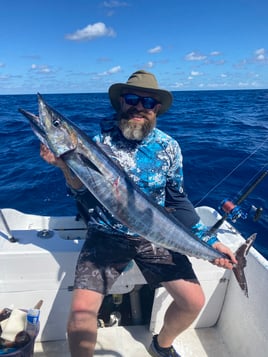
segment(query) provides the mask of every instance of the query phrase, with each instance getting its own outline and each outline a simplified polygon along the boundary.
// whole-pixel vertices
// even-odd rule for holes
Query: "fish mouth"
[[[32,129],[38,137],[40,141],[42,141],[45,145],[47,142],[47,136],[45,131],[41,123],[39,116],[36,115],[21,108],[19,108],[18,111],[26,117],[30,122]]]
[[[19,108],[18,111],[26,117],[30,122],[32,124],[36,127],[40,127],[38,128],[42,129],[41,122],[39,116],[36,115],[21,108]]]

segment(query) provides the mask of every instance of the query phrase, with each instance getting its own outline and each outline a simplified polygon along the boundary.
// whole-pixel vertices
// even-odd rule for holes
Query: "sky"
[[[0,0],[0,94],[71,93],[83,93],[106,92],[111,84],[126,81],[130,74],[139,69],[150,71],[156,75],[160,87],[173,91],[205,90],[254,89],[268,89],[268,0],[79,0]]]

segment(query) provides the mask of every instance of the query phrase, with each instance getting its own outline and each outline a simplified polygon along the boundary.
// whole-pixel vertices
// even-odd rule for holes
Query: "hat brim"
[[[112,85],[111,85],[108,92],[109,94],[110,100],[113,107],[116,111],[120,111],[120,97],[122,93],[127,91],[128,90],[133,90],[151,93],[157,94],[157,97],[161,104],[161,106],[158,112],[158,115],[160,115],[167,111],[170,107],[172,103],[173,99],[173,97],[171,93],[165,90],[159,89],[155,89],[142,87],[130,85],[123,83],[117,83]]]

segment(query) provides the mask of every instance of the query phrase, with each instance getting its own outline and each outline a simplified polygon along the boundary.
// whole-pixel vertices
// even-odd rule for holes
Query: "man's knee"
[[[78,290],[74,290],[72,303],[67,328],[68,333],[69,333],[91,329],[95,330],[97,327],[97,317],[102,301],[102,295],[93,291],[76,289]]]
[[[189,301],[190,307],[190,308],[193,312],[193,313],[197,314],[201,311],[205,304],[205,296],[202,290],[197,295],[192,297],[193,298]]]
[[[88,329],[89,327],[94,328],[95,325],[97,329],[97,311],[93,311],[87,310],[83,311],[79,310],[81,311],[71,311],[70,314],[67,326],[67,331],[71,333],[73,332],[80,331],[84,331]]]
[[[187,291],[184,296],[185,300],[184,302],[188,309],[192,311],[194,313],[199,313],[204,306],[205,302],[205,296],[202,288],[198,283],[194,283],[189,286]]]
[[[175,303],[179,309],[191,314],[196,315],[200,312],[203,307],[205,303],[205,296],[203,291],[201,287],[198,282],[182,281],[173,281],[175,282],[165,283],[165,286],[173,298]]]

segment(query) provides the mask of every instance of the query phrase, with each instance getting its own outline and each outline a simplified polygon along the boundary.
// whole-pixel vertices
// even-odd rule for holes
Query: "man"
[[[88,223],[88,234],[77,263],[72,304],[68,326],[68,334],[70,350],[73,357],[88,357],[93,356],[97,335],[97,316],[104,297],[109,291],[112,285],[131,260],[135,260],[148,283],[153,287],[164,286],[174,300],[166,311],[163,326],[159,334],[154,336],[148,351],[152,357],[175,357],[179,355],[172,346],[173,340],[194,321],[204,304],[204,294],[190,263],[186,256],[153,245],[127,228],[113,218],[94,198],[60,158],[56,158],[43,144],[40,155],[48,162],[60,167],[65,176],[67,184],[77,201],[82,214]],[[117,115],[111,120],[105,120],[101,122],[102,131],[93,139],[110,147],[113,156],[142,190],[153,198],[158,204],[163,206],[186,226],[191,228],[202,240],[205,229],[183,190],[182,157],[179,144],[168,135],[156,128],[156,117],[166,112],[172,103],[171,93],[158,87],[157,81],[153,74],[141,70],[132,74],[126,83],[116,83],[109,88],[109,97]],[[232,252],[214,237],[210,237],[207,242],[221,252],[227,254],[231,259],[217,259],[213,263],[226,268],[231,269],[236,260]],[[89,208],[94,206],[94,210],[88,215]]]

